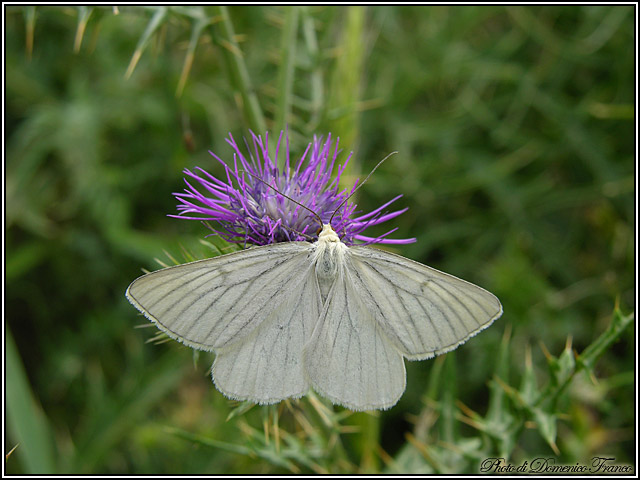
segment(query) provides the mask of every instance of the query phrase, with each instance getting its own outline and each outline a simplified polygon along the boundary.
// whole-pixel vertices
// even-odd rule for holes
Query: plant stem
[[[235,39],[235,33],[226,6],[216,6],[215,8],[220,19],[221,20],[211,27],[211,34],[214,42],[222,47],[222,52],[226,61],[231,79],[230,84],[236,87],[242,98],[242,107],[249,127],[257,134],[263,134],[266,130],[266,122],[255,91],[252,85],[246,65],[241,51]]]

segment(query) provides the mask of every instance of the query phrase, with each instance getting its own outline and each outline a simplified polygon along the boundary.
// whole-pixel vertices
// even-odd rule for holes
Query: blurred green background
[[[505,453],[515,465],[537,456],[556,458],[556,463],[590,463],[591,456],[605,454],[624,464],[634,462],[634,327],[618,332],[593,368],[580,370],[572,351],[581,353],[611,325],[616,300],[625,316],[635,309],[634,191],[635,109],[634,6],[593,6],[231,7],[6,7],[6,153],[5,294],[8,429],[6,473],[129,473],[478,472],[480,459]],[[207,149],[231,161],[225,137],[277,131],[288,124],[294,157],[316,133],[340,135],[343,160],[351,150],[356,154],[346,182],[365,176],[382,157],[397,150],[358,193],[358,205],[367,212],[402,192],[398,205],[410,210],[394,221],[397,238],[417,237],[418,241],[394,251],[485,287],[501,299],[505,312],[500,321],[444,359],[407,363],[408,389],[396,407],[376,415],[348,413],[312,397],[287,406],[240,408],[217,392],[207,374],[214,355],[199,355],[176,342],[145,344],[154,334],[123,296],[127,285],[145,269],[158,269],[154,257],[170,263],[165,251],[180,261],[214,255],[200,240],[208,233],[199,223],[167,218],[177,204],[171,193],[182,190],[182,169],[198,166],[220,174]]]

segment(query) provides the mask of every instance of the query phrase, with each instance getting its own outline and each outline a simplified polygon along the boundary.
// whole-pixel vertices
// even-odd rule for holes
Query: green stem
[[[274,133],[286,128],[291,121],[290,114],[291,114],[292,92],[295,64],[299,11],[299,7],[288,7],[282,34],[282,41],[281,48],[282,56],[278,79],[278,96],[276,108],[275,124]]]
[[[308,6],[302,12],[302,28],[306,47],[309,55],[313,60],[313,64],[310,81],[310,96],[311,112],[307,127],[310,133],[314,132],[318,127],[321,120],[321,116],[323,103],[323,88],[322,65],[313,17],[308,13]]]
[[[452,444],[456,444],[455,410],[455,406],[457,378],[457,373],[455,352],[449,352],[446,356],[444,365],[443,376],[445,380],[443,384],[441,406],[441,410],[440,435],[443,440]]]
[[[216,6],[215,8],[220,19],[220,21],[211,27],[211,34],[214,42],[221,46],[221,50],[228,66],[231,79],[231,84],[235,85],[242,98],[243,108],[246,120],[252,130],[257,134],[263,134],[266,130],[266,122],[256,94],[251,82],[247,68],[241,51],[235,39],[235,33],[226,6]]]
[[[360,471],[365,474],[379,472],[379,463],[378,450],[380,430],[380,419],[378,415],[373,414],[366,412],[357,412],[349,420],[348,422],[358,426],[359,432],[358,437],[352,439],[353,445],[358,451],[357,453],[360,459]]]
[[[345,25],[342,36],[341,42],[338,46],[338,57],[336,62],[329,101],[329,120],[332,126],[331,131],[333,135],[340,138],[340,143],[347,152],[357,149],[358,127],[359,122],[358,105],[360,100],[365,48],[364,36],[365,8],[360,6],[351,6],[349,7],[339,7],[341,11],[345,11]],[[342,186],[352,185],[359,166],[352,160],[346,168],[341,180]]]

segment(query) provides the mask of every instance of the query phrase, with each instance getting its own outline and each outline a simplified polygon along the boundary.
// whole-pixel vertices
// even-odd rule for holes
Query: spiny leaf
[[[206,27],[212,23],[212,19],[205,16],[203,11],[203,16],[196,18],[193,23],[190,39],[178,85],[176,89],[176,96],[180,97],[184,89],[195,55],[195,51],[199,41]]]
[[[238,416],[242,415],[257,405],[253,402],[247,401],[242,401],[237,407],[233,408],[226,418],[226,422]]]
[[[155,12],[148,24],[147,27],[139,40],[129,65],[125,74],[125,78],[130,78],[144,50],[148,44],[152,36],[162,25],[166,20],[168,15],[169,7],[161,6],[155,8]]]
[[[212,448],[219,448],[234,453],[255,457],[254,452],[249,448],[244,446],[226,442],[199,435],[174,427],[166,427],[167,433],[171,434],[197,444]]]
[[[597,361],[603,354],[621,335],[624,331],[633,321],[635,316],[633,312],[625,316],[616,304],[612,321],[606,331],[603,333],[577,357],[577,361],[580,366],[591,373]]]
[[[78,13],[78,22],[74,44],[74,53],[79,53],[86,28],[88,20],[92,13],[94,9],[92,7],[82,6],[77,7]]]
[[[532,405],[536,403],[541,393],[538,387],[537,381],[532,361],[531,352],[531,348],[527,345],[525,352],[525,366],[519,390],[521,396],[525,402]]]
[[[28,6],[24,8],[25,16],[25,49],[27,54],[27,58],[31,60],[33,52],[36,11],[35,6]]]
[[[540,434],[553,450],[556,455],[560,454],[559,450],[555,442],[557,433],[557,416],[540,408],[533,408],[532,413]]]

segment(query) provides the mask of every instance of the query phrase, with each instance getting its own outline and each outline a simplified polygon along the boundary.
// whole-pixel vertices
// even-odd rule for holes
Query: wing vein
[[[414,319],[408,310],[406,305],[400,294],[400,290],[412,296],[416,296],[412,292],[395,284],[391,279],[369,262],[363,261],[362,263],[368,267],[386,282],[391,288],[396,297],[398,302],[402,307],[406,315],[406,316],[400,315],[394,303],[390,301],[388,302],[397,318],[408,318],[411,323],[412,330],[409,330],[409,326],[402,323],[404,330],[409,337],[416,331],[423,347],[426,347],[426,343],[421,331],[417,326]],[[382,309],[379,304],[371,294],[370,296],[383,317],[386,318]],[[431,319],[423,307],[425,314],[431,323]],[[381,296],[386,296],[386,291],[380,291]],[[403,343],[403,347],[408,348],[407,344]],[[402,342],[402,337],[397,338]]]

